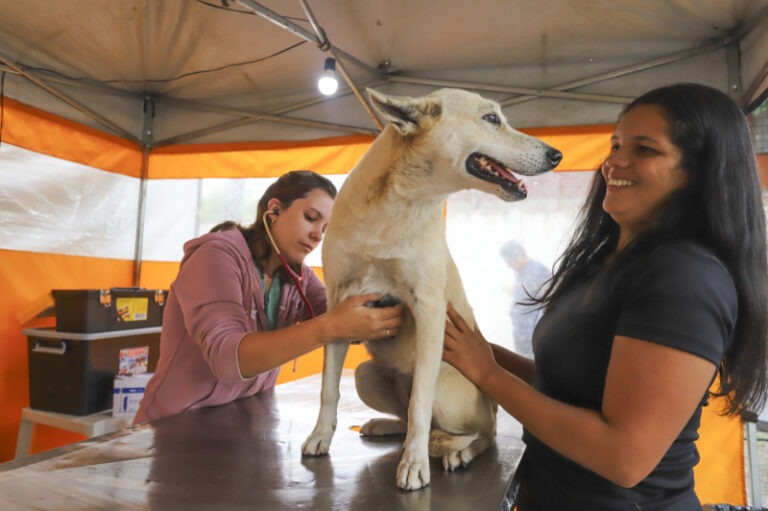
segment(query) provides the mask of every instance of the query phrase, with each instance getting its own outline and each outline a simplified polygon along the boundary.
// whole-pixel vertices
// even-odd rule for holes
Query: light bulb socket
[[[335,72],[336,69],[335,60],[334,58],[329,57],[325,59],[324,68],[325,71]]]

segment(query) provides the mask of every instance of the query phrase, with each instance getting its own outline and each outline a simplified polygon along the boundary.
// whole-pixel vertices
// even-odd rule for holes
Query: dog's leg
[[[438,381],[438,390],[433,409],[433,423],[435,427],[430,434],[429,455],[433,457],[442,457],[443,468],[448,471],[467,466],[470,461],[485,450],[493,443],[495,436],[495,421],[497,405],[453,367],[445,364],[441,369]]]
[[[441,368],[438,380],[438,391],[433,409],[433,429],[430,434],[429,453],[431,457],[441,457],[444,469],[450,471],[467,466],[471,460],[490,446],[495,438],[495,403],[453,367],[445,363]]]
[[[428,446],[432,415],[432,407],[435,395],[438,375],[441,362],[444,331],[444,322],[446,303],[444,299],[435,299],[436,292],[427,289],[423,296],[431,296],[431,300],[418,300],[413,309],[416,327],[416,336],[414,340],[415,360],[412,389],[408,411],[408,430],[404,444],[404,453],[398,466],[397,475],[397,483],[400,488],[411,490],[422,488],[430,483],[430,476]]]
[[[324,363],[322,377],[321,404],[318,419],[313,431],[302,446],[302,454],[313,456],[327,454],[337,423],[337,409],[340,396],[339,388],[343,362],[349,346],[348,342],[337,342],[324,346]]]
[[[443,469],[450,471],[467,466],[472,459],[485,450],[493,443],[495,437],[496,411],[497,407],[493,401],[453,367],[443,363],[438,378],[438,389],[433,408],[433,423],[435,427],[430,434],[429,452],[431,457],[442,457]],[[451,302],[462,315],[472,328],[475,324],[474,316],[465,294],[458,270],[451,257],[448,266],[448,278],[446,288],[446,294]]]
[[[355,381],[358,394],[362,401],[368,406],[378,411],[399,417],[397,419],[387,418],[377,418],[369,420],[360,428],[360,434],[364,436],[381,436],[405,433],[408,403],[408,396],[410,392],[410,386],[403,381],[405,377],[396,377],[393,371],[382,368],[371,359],[359,365],[355,372]]]

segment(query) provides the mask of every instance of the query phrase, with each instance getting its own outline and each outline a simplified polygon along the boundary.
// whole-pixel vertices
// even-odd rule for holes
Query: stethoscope
[[[278,247],[272,235],[267,218],[267,216],[271,213],[277,216],[279,211],[276,209],[265,211],[262,219],[265,229],[271,244],[282,265],[293,281],[299,293],[302,300],[309,312],[310,318],[314,318],[315,314],[313,308],[306,295],[302,287],[302,277],[295,272],[290,266]]]

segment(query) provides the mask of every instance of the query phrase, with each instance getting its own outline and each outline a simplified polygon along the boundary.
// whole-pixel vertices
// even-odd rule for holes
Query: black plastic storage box
[[[56,330],[62,332],[88,333],[153,327],[161,325],[163,312],[167,291],[138,288],[113,288],[97,290],[51,290],[55,302]]]
[[[88,415],[112,408],[114,379],[119,370],[121,353],[129,353],[137,348],[148,347],[147,371],[153,373],[159,357],[160,327],[126,330],[126,331],[85,334],[58,332],[52,329],[23,329],[22,333],[28,337],[28,352],[30,407],[34,409],[77,415]]]

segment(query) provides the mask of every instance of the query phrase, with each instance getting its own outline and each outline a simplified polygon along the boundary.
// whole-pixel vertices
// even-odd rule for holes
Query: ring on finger
[[[386,337],[390,337],[391,335],[390,336],[390,331],[387,327],[387,329],[385,329]]]

